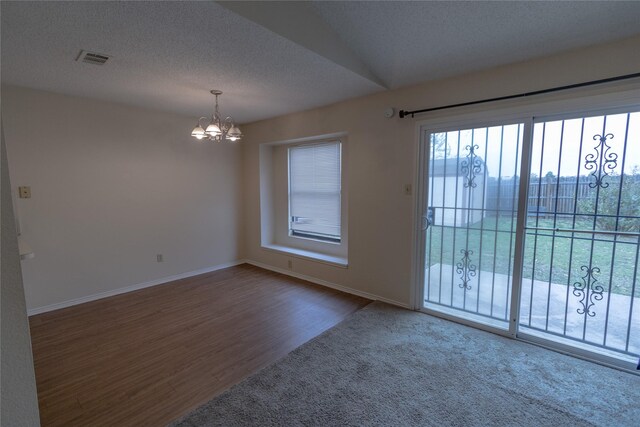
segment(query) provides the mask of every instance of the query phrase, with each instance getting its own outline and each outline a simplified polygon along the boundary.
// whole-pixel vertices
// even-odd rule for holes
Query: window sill
[[[268,245],[262,245],[263,249],[280,253],[282,253],[296,257],[310,260],[342,268],[348,268],[348,260],[345,258],[329,255],[311,251],[293,248],[280,245],[270,244]]]

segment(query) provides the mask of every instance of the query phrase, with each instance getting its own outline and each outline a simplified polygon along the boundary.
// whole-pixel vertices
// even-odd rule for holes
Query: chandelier
[[[207,117],[199,117],[196,127],[195,126],[190,135],[199,140],[206,139],[216,142],[230,141],[234,142],[242,138],[241,130],[234,124],[232,117],[227,117],[222,121],[218,108],[218,96],[222,94],[222,91],[216,90],[209,91],[215,96],[215,107],[209,123],[206,128],[202,128],[201,121]]]

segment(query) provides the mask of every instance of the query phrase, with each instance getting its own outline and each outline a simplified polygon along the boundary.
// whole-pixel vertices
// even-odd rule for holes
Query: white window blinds
[[[341,232],[341,142],[336,142],[305,145],[289,148],[289,196],[290,234],[296,236],[307,237],[336,242],[340,242]]]

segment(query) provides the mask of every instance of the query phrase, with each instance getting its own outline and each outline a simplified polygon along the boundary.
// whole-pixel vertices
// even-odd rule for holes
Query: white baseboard
[[[412,308],[407,304],[370,293],[357,290],[330,282],[288,270],[272,266],[248,259],[245,262],[252,265],[269,270],[300,279],[320,285],[365,298],[382,302],[408,309]]]
[[[246,263],[246,260],[237,260],[231,262],[175,275],[153,280],[129,286],[69,300],[40,307],[32,308],[27,310],[28,316],[35,315],[72,306],[133,291],[166,283],[173,281],[198,275]]]

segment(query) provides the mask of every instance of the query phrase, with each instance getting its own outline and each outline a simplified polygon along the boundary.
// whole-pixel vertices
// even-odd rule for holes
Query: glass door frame
[[[531,144],[532,138],[533,120],[530,115],[513,115],[512,117],[485,119],[460,120],[440,125],[421,125],[417,128],[419,132],[418,155],[418,179],[416,183],[416,216],[418,224],[416,228],[416,242],[415,251],[417,268],[415,272],[416,309],[425,313],[505,336],[516,338],[519,309],[520,287],[513,284],[521,282],[522,266],[522,258],[524,247],[524,230],[526,217],[520,214],[526,210],[526,198],[518,196],[516,228],[516,239],[514,247],[514,265],[509,314],[508,329],[504,329],[473,320],[462,318],[446,312],[449,310],[436,310],[425,307],[424,284],[425,275],[427,222],[426,215],[429,198],[429,175],[430,153],[428,135],[436,133],[495,126],[504,126],[516,124],[523,124],[523,136],[519,168],[521,172],[524,166],[529,169],[530,156],[531,148],[526,146]],[[529,183],[529,176],[523,177],[520,172],[519,193],[528,189]]]
[[[606,355],[613,352],[613,350],[605,350],[601,353],[593,352],[572,344],[572,340],[565,338],[548,339],[520,330],[519,326],[519,322],[516,322],[516,334],[515,338],[563,353],[568,354],[608,366],[624,370],[640,376],[639,363],[625,361],[618,357]],[[640,100],[638,104],[612,107],[608,108],[582,110],[542,115],[532,117],[532,127],[539,123],[577,119],[628,113],[631,110],[640,111]],[[533,148],[533,134],[529,148],[530,152]],[[518,301],[518,319],[522,302]],[[521,281],[518,287],[521,289],[524,285]],[[527,193],[525,202],[529,200],[529,196]]]
[[[534,124],[538,122],[621,113],[640,108],[640,83],[624,86],[624,90],[604,94],[600,93],[567,99],[553,99],[536,103],[515,102],[511,108],[504,107],[487,110],[473,110],[448,116],[444,115],[416,123],[416,165],[414,209],[413,268],[412,276],[413,290],[412,294],[413,306],[415,310],[511,338],[520,340],[636,374],[640,374],[635,366],[611,356],[589,352],[573,346],[519,332],[520,298],[522,287],[526,217],[530,176]],[[426,230],[426,216],[429,198],[428,189],[428,168],[430,157],[429,140],[424,136],[432,133],[512,124],[523,123],[524,127],[521,156],[515,252],[510,311],[508,330],[476,322],[424,307]]]

